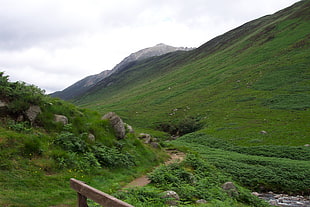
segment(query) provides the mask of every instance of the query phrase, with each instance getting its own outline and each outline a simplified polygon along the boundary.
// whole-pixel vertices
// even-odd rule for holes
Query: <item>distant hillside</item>
[[[115,111],[139,127],[148,127],[177,132],[177,124],[187,119],[198,120],[203,126],[203,130],[213,136],[233,140],[241,144],[257,140],[262,144],[267,144],[271,140],[278,144],[302,144],[310,135],[305,124],[310,121],[310,56],[309,46],[310,32],[310,4],[308,0],[299,2],[272,15],[268,15],[249,22],[241,26],[211,40],[195,50],[189,51],[180,51],[133,62],[123,70],[119,70],[108,77],[100,81],[85,94],[75,100],[76,104],[104,112]],[[262,137],[261,131],[266,131],[269,136]]]
[[[107,70],[102,72],[98,74],[89,76],[75,83],[62,91],[58,91],[50,95],[53,97],[58,97],[65,100],[70,100],[82,95],[99,82],[105,78],[118,71],[124,69],[132,63],[136,61],[142,60],[150,57],[157,56],[176,51],[188,51],[194,48],[180,47],[175,47],[167,45],[161,43],[151,47],[143,49],[131,54],[125,58],[111,70]]]

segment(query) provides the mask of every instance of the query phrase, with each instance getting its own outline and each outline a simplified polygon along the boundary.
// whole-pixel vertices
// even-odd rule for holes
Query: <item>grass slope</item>
[[[203,131],[217,138],[228,140],[240,145],[262,145],[266,144],[289,145],[303,145],[309,143],[310,99],[310,64],[309,41],[310,37],[309,10],[310,4],[308,0],[299,2],[288,8],[271,15],[249,22],[210,41],[194,51],[186,52],[176,52],[134,63],[125,70],[113,75],[99,84],[84,96],[75,101],[76,104],[103,112],[114,111],[121,115],[125,120],[129,120],[133,125],[144,128],[156,128],[162,124],[172,125],[190,116],[204,124]],[[260,134],[264,130],[268,134]]]
[[[0,94],[2,106],[0,108],[0,199],[0,206],[18,206],[22,207],[35,206],[75,206],[77,201],[75,192],[69,187],[69,179],[73,177],[82,180],[95,187],[108,193],[113,193],[135,177],[145,173],[164,159],[165,155],[159,149],[155,149],[143,144],[134,134],[127,134],[125,139],[120,140],[115,137],[115,133],[108,120],[101,120],[101,115],[96,112],[79,108],[69,103],[46,96],[39,88],[19,82],[12,83],[0,71]],[[40,107],[41,113],[34,119],[28,120],[25,115],[25,111],[33,104]],[[68,118],[69,123],[65,125],[54,121],[54,114],[62,114]],[[95,140],[88,138],[90,133],[95,136]]]

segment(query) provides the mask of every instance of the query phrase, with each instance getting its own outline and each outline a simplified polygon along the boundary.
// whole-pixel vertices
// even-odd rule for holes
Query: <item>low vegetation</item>
[[[116,139],[113,129],[107,120],[101,120],[101,116],[96,112],[78,108],[73,105],[60,100],[51,98],[36,87],[19,82],[12,83],[8,81],[8,77],[1,73],[0,79],[1,83],[0,87],[1,99],[6,105],[1,107],[0,148],[0,186],[1,190],[0,201],[0,206],[50,206],[60,204],[67,204],[74,207],[76,200],[75,192],[69,188],[69,179],[73,177],[87,182],[108,193],[113,192],[134,177],[147,171],[162,160],[164,154],[158,150],[150,148],[142,144],[133,134],[128,134],[124,140]],[[34,104],[40,107],[41,112],[35,120],[29,121],[25,115],[25,111]],[[54,114],[65,115],[69,120],[69,124],[54,122]],[[89,134],[93,135],[96,139],[89,139]]]
[[[309,195],[310,177],[309,179],[310,169],[310,151],[309,147],[305,147],[275,146],[271,145],[263,146],[247,146],[249,147],[236,146],[232,143],[226,142],[222,140],[213,138],[203,133],[193,133],[184,136],[177,140],[172,142],[172,144],[181,148],[186,148],[190,151],[196,152],[202,157],[215,166],[220,169],[243,186],[247,187],[253,191],[263,192],[274,191],[272,192],[295,194],[304,194]]]

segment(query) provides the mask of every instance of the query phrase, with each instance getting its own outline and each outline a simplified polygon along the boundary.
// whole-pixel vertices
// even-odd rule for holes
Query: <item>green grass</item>
[[[295,194],[309,194],[309,188],[310,180],[308,176],[310,172],[310,166],[309,159],[310,149],[306,147],[274,146],[273,145],[240,147],[235,145],[231,142],[226,142],[222,140],[213,138],[206,134],[202,133],[193,133],[184,136],[177,140],[172,142],[171,144],[177,147],[185,148],[189,151],[197,153],[203,158],[207,160],[218,168],[223,170],[227,174],[244,186],[249,188],[254,191],[270,191],[282,193],[283,192]]]
[[[203,46],[193,51],[185,53],[177,53],[149,59],[136,64],[123,73],[116,74],[101,87],[75,101],[76,104],[103,112],[114,111],[120,114],[125,120],[136,127],[156,129],[159,124],[166,123],[174,124],[188,117],[193,117],[201,120],[207,133],[222,139],[232,139],[239,144],[257,144],[302,145],[307,144],[309,135],[307,124],[310,120],[309,104],[310,78],[309,36],[310,24],[302,17],[296,18],[295,12],[306,6],[301,6],[301,4],[308,4],[306,0],[291,11],[287,11],[271,16],[256,20],[252,24],[260,25],[237,38],[230,42],[224,42],[220,50],[216,50],[212,53],[208,53],[208,48]],[[263,136],[259,133],[264,130],[268,132],[267,136]],[[230,35],[229,33],[220,38],[224,40]],[[114,83],[107,87],[109,81]]]

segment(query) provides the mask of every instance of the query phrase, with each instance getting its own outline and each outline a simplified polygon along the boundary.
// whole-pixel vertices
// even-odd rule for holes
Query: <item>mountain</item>
[[[303,138],[310,136],[304,124],[310,121],[310,93],[310,53],[309,49],[310,29],[309,19],[310,3],[309,0],[299,2],[274,14],[265,16],[249,22],[223,34],[207,42],[198,48],[190,51],[179,51],[132,62],[124,70],[119,69],[108,77],[98,82],[83,95],[75,99],[74,103],[84,107],[92,108],[103,112],[114,111],[138,127],[171,130],[177,125],[188,118],[199,121],[203,126],[203,130],[214,137],[234,140],[239,144],[257,141],[261,144],[268,144],[271,139],[273,143],[282,144],[287,144],[295,140],[294,144],[306,144]],[[267,132],[268,136],[262,137],[261,131]]]
[[[167,45],[161,43],[151,47],[143,49],[131,54],[125,58],[111,70],[107,70],[102,72],[98,74],[89,76],[77,82],[65,89],[51,94],[52,97],[58,97],[65,100],[70,100],[75,98],[85,93],[86,92],[100,81],[114,73],[125,68],[135,61],[139,61],[150,57],[157,56],[176,51],[188,51],[194,48],[180,47],[175,47]]]

